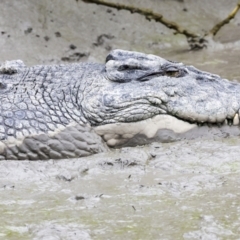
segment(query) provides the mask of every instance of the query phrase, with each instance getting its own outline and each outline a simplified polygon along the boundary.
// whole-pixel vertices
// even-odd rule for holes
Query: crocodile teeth
[[[204,126],[206,126],[211,127],[216,126],[220,127],[225,125],[232,126],[232,125],[236,126],[240,126],[240,115],[237,113],[235,114],[233,119],[228,119],[230,118],[225,119],[223,122],[209,123],[211,122],[197,123],[197,124],[199,127]]]
[[[239,125],[239,114],[235,114],[233,121],[233,124],[234,126]]]

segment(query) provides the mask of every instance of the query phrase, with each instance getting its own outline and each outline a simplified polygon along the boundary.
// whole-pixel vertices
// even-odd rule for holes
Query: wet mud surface
[[[131,148],[125,148],[108,153],[104,153],[85,158],[53,161],[0,161],[0,189],[1,193],[0,206],[0,239],[113,239],[185,239],[235,239],[239,236],[240,226],[239,216],[240,212],[240,177],[240,138],[226,138],[222,139],[184,141],[163,144],[155,143],[148,146]]]

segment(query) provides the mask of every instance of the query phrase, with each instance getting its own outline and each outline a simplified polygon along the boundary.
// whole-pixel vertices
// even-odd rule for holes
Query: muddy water
[[[189,65],[193,65],[198,68],[202,70],[217,74],[224,78],[231,80],[236,80],[240,82],[240,73],[239,69],[240,63],[240,41],[234,44],[230,43],[224,45],[220,43],[214,43],[214,45],[209,45],[208,49],[204,49],[203,51],[190,51],[186,50],[186,48],[174,50],[166,50],[161,52],[161,56],[174,61],[179,61]],[[239,38],[240,40],[240,33]]]
[[[148,146],[132,148],[126,148],[86,158],[57,161],[32,162],[24,161],[0,161],[0,239],[44,239],[48,240],[67,239],[189,239],[240,239],[240,139],[235,137],[221,139],[205,139],[162,144],[154,143]],[[163,52],[162,56],[189,64],[193,64],[198,67],[221,75],[226,78],[240,80],[239,62],[239,50],[230,48],[223,50],[210,49],[196,53],[180,51]]]

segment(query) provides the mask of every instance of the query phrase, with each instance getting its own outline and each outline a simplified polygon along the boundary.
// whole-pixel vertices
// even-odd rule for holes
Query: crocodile
[[[41,65],[28,67],[20,60],[7,61],[0,66],[0,99],[1,103],[0,118],[0,160],[41,160],[86,157],[93,154],[124,146],[133,146],[150,143],[155,141],[168,142],[184,139],[203,138],[210,136],[217,137],[226,137],[230,135],[239,135],[240,84],[182,63],[170,61],[154,55],[117,49],[112,51],[107,55],[105,64],[93,63],[79,63],[52,65]]]

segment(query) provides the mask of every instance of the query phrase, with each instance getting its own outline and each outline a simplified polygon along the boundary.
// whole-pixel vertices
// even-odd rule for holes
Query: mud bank
[[[236,239],[239,235],[240,222],[239,217],[240,206],[239,202],[240,192],[239,186],[240,162],[240,139],[236,138],[218,140],[192,141],[185,141],[168,144],[162,144],[154,143],[149,146],[133,148],[125,148],[110,153],[100,154],[88,158],[54,161],[39,161],[35,162],[23,161],[0,161],[0,189],[1,193],[0,208],[0,239],[112,239],[174,239]]]

